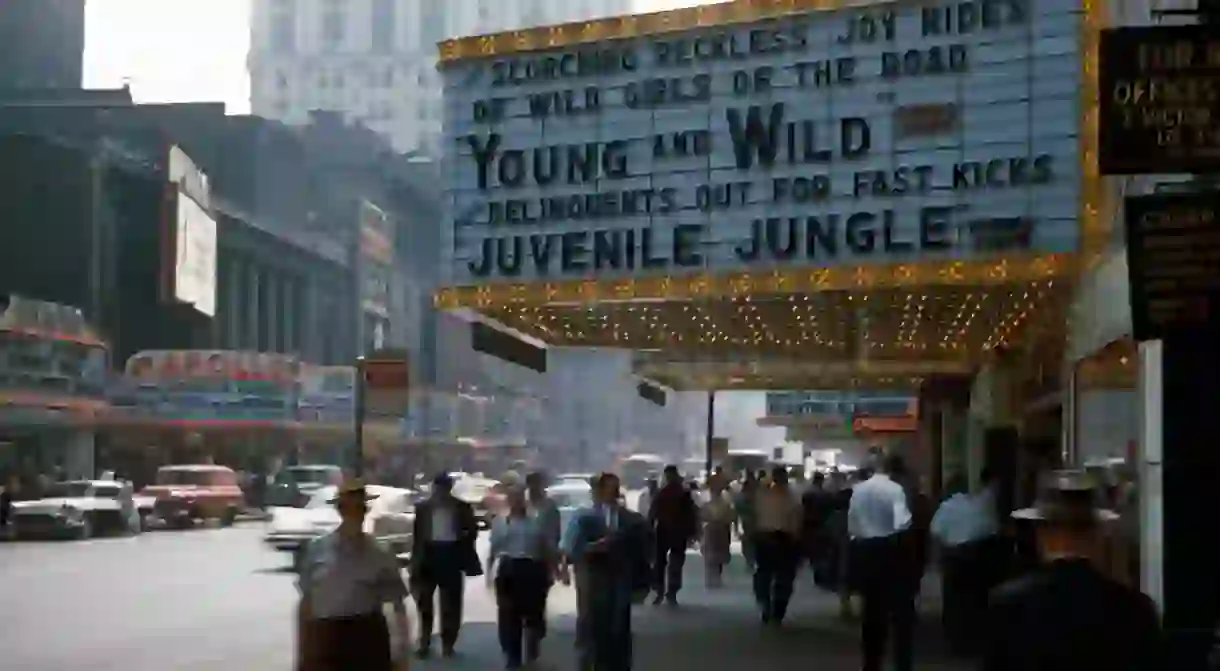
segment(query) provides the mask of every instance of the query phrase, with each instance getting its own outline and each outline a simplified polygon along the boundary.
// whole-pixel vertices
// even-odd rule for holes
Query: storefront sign
[[[90,421],[103,406],[109,369],[109,351],[85,322],[80,310],[67,306],[9,295],[6,305],[0,306],[0,426],[30,423],[52,424],[70,422]]]
[[[994,2],[879,7],[800,15],[763,23],[636,39],[580,48],[446,64],[446,138],[455,153],[448,177],[453,272],[458,282],[772,266],[892,263],[931,257],[966,258],[1024,251],[1065,252],[1076,250],[1078,132],[1079,7],[1069,0],[998,0]]]
[[[127,363],[125,375],[112,388],[109,396],[114,418],[123,421],[182,422],[290,422],[296,420],[299,366],[295,358],[285,355],[248,352],[202,351],[142,352],[132,356]]]
[[[1102,31],[1100,46],[1099,166],[1102,174],[1211,172],[1220,171],[1220,67],[1220,37],[1213,26],[1183,26],[1127,27]]]
[[[1164,194],[1126,198],[1126,228],[1133,336],[1138,340],[1155,340],[1171,335],[1196,332],[1220,332],[1220,193]]]

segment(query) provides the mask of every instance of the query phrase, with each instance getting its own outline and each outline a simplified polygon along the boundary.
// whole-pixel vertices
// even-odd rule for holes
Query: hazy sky
[[[128,84],[138,102],[225,102],[230,114],[249,113],[249,84],[245,61],[249,43],[250,0],[88,0],[84,79],[87,88],[116,88]],[[732,445],[762,450],[777,444],[783,439],[783,430],[758,428],[754,422],[766,410],[763,393],[723,393],[717,404],[716,434],[732,438]],[[700,4],[699,0],[653,0],[648,9]]]
[[[249,112],[249,85],[245,62],[249,41],[250,0],[88,0],[84,78],[87,88],[118,88],[128,83],[138,102],[225,102],[229,113]]]

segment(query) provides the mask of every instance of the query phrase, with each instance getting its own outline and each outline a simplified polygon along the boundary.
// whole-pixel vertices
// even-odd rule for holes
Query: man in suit
[[[574,567],[578,604],[577,640],[582,671],[631,671],[632,661],[631,605],[645,599],[649,589],[649,530],[643,517],[621,505],[619,477],[606,472],[596,478],[594,505],[579,511],[572,517],[564,533],[562,548],[566,561]]]
[[[988,605],[984,651],[979,671],[1064,671],[1089,668],[1131,671],[1178,668],[1165,658],[1163,636],[1156,607],[1147,596],[1106,576],[1094,563],[1104,552],[1104,527],[1117,517],[1113,512],[1096,507],[1096,485],[1084,471],[1059,471],[1047,475],[1043,494],[1033,507],[1012,512],[1013,518],[1033,524],[1042,565],[1025,575],[1004,584],[993,591]]]
[[[453,495],[453,479],[443,472],[434,478],[430,497],[417,505],[414,526],[414,541],[410,568],[411,590],[417,605],[420,626],[418,656],[426,659],[430,654],[431,637],[435,618],[434,599],[440,599],[440,634],[443,656],[453,656],[462,620],[463,592],[466,577],[481,575],[482,570],[475,545],[478,535],[477,521],[472,506]]]

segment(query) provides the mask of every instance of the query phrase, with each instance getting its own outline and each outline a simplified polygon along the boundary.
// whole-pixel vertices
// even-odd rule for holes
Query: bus
[[[623,459],[619,465],[619,473],[624,489],[636,489],[643,488],[650,477],[658,477],[666,464],[666,460],[656,454],[633,454]]]
[[[729,451],[721,463],[726,473],[735,478],[746,471],[756,472],[769,468],[773,461],[771,452],[762,450],[736,449]]]

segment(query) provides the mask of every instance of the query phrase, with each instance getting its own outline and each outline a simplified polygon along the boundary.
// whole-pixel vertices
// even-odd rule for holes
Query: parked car
[[[235,472],[229,468],[217,464],[164,466],[158,470],[155,483],[144,488],[141,495],[155,498],[150,521],[177,528],[190,526],[200,521],[217,520],[223,526],[232,525],[241,511],[245,508],[245,500]]]
[[[318,490],[329,485],[338,485],[344,476],[340,466],[325,464],[311,464],[291,466],[283,469],[277,474],[266,495],[266,506],[271,507],[281,506],[302,507],[307,504]]]
[[[132,488],[129,483],[110,480],[82,480],[56,483],[47,488],[40,499],[13,503],[15,533],[18,538],[58,538],[85,539],[101,534],[117,534],[138,533],[141,529],[139,514],[133,500]]]
[[[566,530],[570,520],[576,511],[593,505],[593,496],[592,487],[587,480],[567,480],[553,485],[547,488],[547,494],[559,511],[561,516],[561,528]]]
[[[316,491],[304,508],[274,508],[263,542],[277,551],[291,553],[294,569],[299,568],[306,545],[314,539],[337,528],[341,519],[331,500],[336,494],[337,486],[326,486]],[[373,536],[405,563],[412,549],[415,492],[407,489],[370,485],[365,489],[378,497],[369,503],[369,513],[365,520],[365,531]]]
[[[468,475],[454,482],[453,493],[455,497],[470,504],[473,508],[480,528],[487,528],[503,506],[505,499],[504,487],[498,481],[485,478]]]

